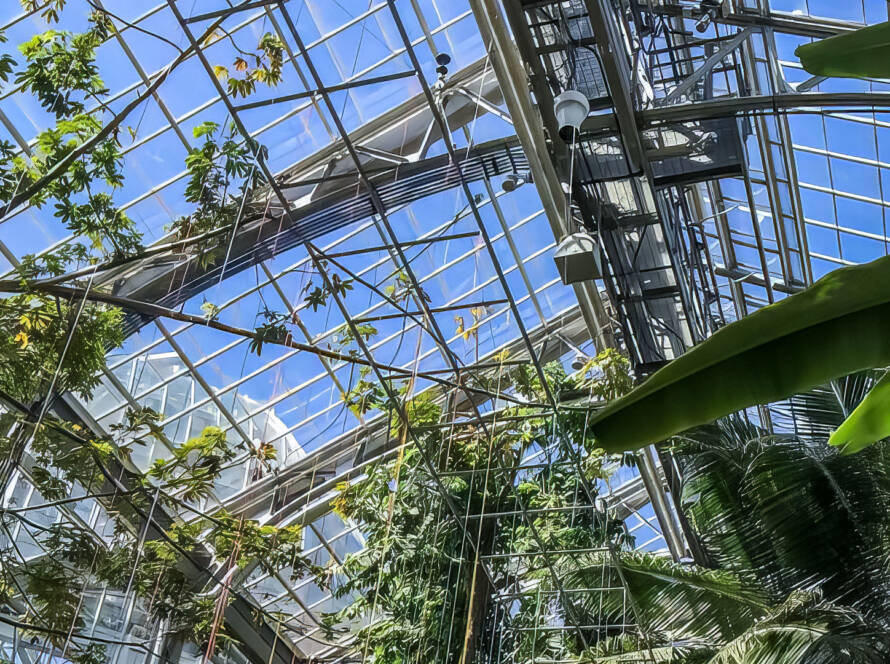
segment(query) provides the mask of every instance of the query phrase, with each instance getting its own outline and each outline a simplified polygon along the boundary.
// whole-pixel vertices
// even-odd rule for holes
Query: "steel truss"
[[[767,1],[731,4],[731,12],[716,19],[719,32],[702,40],[686,32],[698,3],[589,0],[504,3],[522,60],[517,59],[495,1],[470,0],[498,79],[486,75],[483,60],[454,74],[442,90],[430,88],[393,0],[373,9],[390,11],[411,67],[392,74],[325,86],[284,2],[249,2],[205,16],[184,17],[172,0],[167,2],[240,131],[249,135],[238,114],[265,105],[302,100],[312,104],[337,140],[283,173],[273,173],[256,155],[270,188],[257,193],[257,200],[271,201],[271,211],[244,219],[234,239],[232,258],[226,265],[200,269],[192,260],[152,266],[149,261],[110,273],[104,283],[120,282],[116,295],[136,301],[156,301],[162,287],[170,310],[219,280],[258,264],[288,310],[295,309],[265,261],[285,249],[304,242],[318,274],[328,282],[331,274],[324,264],[339,257],[311,243],[324,233],[369,216],[393,265],[404,269],[412,286],[413,308],[392,315],[414,320],[447,365],[442,393],[465,404],[463,412],[484,428],[487,420],[462,378],[477,367],[461,365],[434,316],[456,304],[427,302],[419,293],[423,277],[414,273],[403,250],[413,243],[400,241],[388,217],[394,210],[440,190],[461,188],[504,295],[499,301],[513,317],[521,338],[511,346],[537,368],[559,351],[544,345],[550,332],[565,324],[573,344],[592,337],[600,347],[623,342],[642,377],[732,318],[813,282],[813,271],[787,115],[832,107],[839,110],[890,107],[886,93],[813,93],[817,79],[793,86],[785,82],[775,46],[775,31],[824,38],[859,26],[772,12]],[[495,210],[499,204],[488,179],[504,173],[531,169],[556,240],[575,223],[564,212],[562,189],[573,156],[557,138],[550,104],[560,75],[558,63],[574,48],[597,56],[585,64],[596,108],[607,111],[590,117],[583,136],[620,146],[628,172],[609,180],[583,182],[576,169],[572,192],[583,224],[600,233],[608,268],[605,304],[595,286],[576,287],[579,306],[561,319],[527,330],[485,227],[470,182],[484,182]],[[671,125],[745,116],[765,166],[762,178],[743,173],[759,270],[736,260],[726,200],[719,181],[659,185],[649,141],[653,131]],[[293,43],[312,80],[305,93],[236,106],[219,84],[190,26],[199,21],[258,7],[269,14],[277,5],[286,24],[275,28]],[[229,507],[248,511],[275,493],[269,522],[282,523],[321,516],[337,480],[360,476],[363,465],[393,453],[384,422],[374,420],[285,469],[282,481],[264,478],[227,501]],[[424,93],[354,132],[346,132],[330,94],[401,78],[418,79]],[[618,492],[627,515],[651,500],[670,551],[679,558],[687,545],[663,489],[674,480],[669,458],[661,458],[665,472],[646,454],[640,480]],[[303,652],[278,637],[268,624],[244,620],[253,603],[243,597],[242,615],[227,615],[237,636],[255,647],[245,653],[255,664],[303,659]],[[512,121],[518,138],[478,145],[466,153],[456,152],[449,138],[472,120],[478,110]],[[667,21],[678,30],[664,52],[648,57],[630,15]],[[156,326],[240,437],[249,441],[240,424],[160,320]],[[549,40],[548,21],[541,11],[554,6],[571,7],[580,32],[571,43]],[[776,247],[765,248],[753,187],[765,186],[776,230]],[[358,334],[361,355],[393,398],[392,373],[387,374]],[[334,303],[354,333],[358,323],[381,318],[370,311],[356,317],[338,295]],[[472,525],[449,503],[450,516],[473,548]],[[62,414],[99,428],[83,407],[73,402]],[[331,358],[319,357],[324,373],[343,392]],[[322,651],[321,658],[348,658],[349,644]],[[186,139],[159,97],[158,104],[186,147]],[[444,138],[445,156],[427,157],[430,146]],[[130,331],[154,317],[145,312],[130,319]],[[762,288],[762,302],[745,292],[745,284]],[[713,235],[697,223],[712,216],[716,221]],[[186,275],[183,286],[167,295],[166,286]],[[299,321],[307,346],[318,342]],[[720,258],[707,248],[708,240],[720,242]],[[437,482],[443,474],[427,458],[428,468]],[[138,401],[118,383],[119,390],[132,405]],[[353,464],[346,472],[336,471],[344,459]],[[534,528],[525,506],[518,513]],[[560,593],[575,592],[554,579]],[[533,89],[538,108],[530,103],[529,88]],[[536,295],[523,271],[531,299]],[[301,606],[312,620],[312,606]]]
[[[381,236],[383,241],[394,248],[394,261],[408,276],[411,283],[415,304],[423,310],[429,328],[425,328],[436,341],[455,375],[455,381],[461,385],[461,368],[431,313],[425,298],[421,296],[419,283],[387,218],[387,209],[375,187],[364,171],[361,161],[326,91],[298,32],[289,15],[284,11],[284,18],[292,37],[324,100],[330,115],[353,161],[358,176],[368,193],[377,219],[382,227]],[[499,280],[512,310],[528,353],[552,404],[555,405],[536,351],[532,346],[491,241],[478,210],[475,198],[463,173],[458,169],[457,174]],[[324,255],[307,240],[305,245],[316,270],[326,283],[336,305],[354,336],[358,345],[403,421],[408,421],[401,400],[379,368],[340,295],[333,286],[328,272],[323,261]],[[437,125],[442,135],[447,137],[450,133],[424,77],[395,5],[390,2],[389,8]],[[200,49],[184,18],[172,0],[168,0],[169,5],[215,86],[233,121],[243,136],[250,137],[236,110],[219,83],[209,62]],[[425,464],[431,475],[440,487],[450,514],[460,529],[470,552],[475,552],[477,546],[458,510],[443,487],[435,466],[418,439],[413,427],[408,426],[409,435],[423,456]],[[265,164],[262,153],[255,149],[255,160],[287,217],[292,216],[291,205],[274,176]],[[549,557],[534,525],[523,506],[524,519],[541,546],[545,560]],[[444,142],[452,164],[459,160],[449,139]],[[493,585],[494,581],[484,561],[480,560],[479,567]],[[485,430],[486,425],[477,406],[473,403],[479,425]],[[550,567],[552,579],[557,588],[561,587],[560,579]],[[472,401],[472,394],[461,388]],[[577,628],[580,639],[584,639],[583,633]]]

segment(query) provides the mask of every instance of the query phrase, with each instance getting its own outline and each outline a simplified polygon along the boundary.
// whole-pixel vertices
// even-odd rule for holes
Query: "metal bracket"
[[[681,97],[689,94],[694,87],[701,79],[712,71],[714,67],[743,43],[754,30],[748,26],[738,33],[713,54],[705,60],[702,66],[685,79],[672,90],[660,102],[664,104],[671,104]]]

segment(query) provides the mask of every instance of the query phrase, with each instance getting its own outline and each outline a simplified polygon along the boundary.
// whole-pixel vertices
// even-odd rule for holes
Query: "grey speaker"
[[[600,253],[596,239],[588,233],[579,232],[567,236],[557,245],[554,257],[561,279],[565,285],[597,279],[602,277]]]

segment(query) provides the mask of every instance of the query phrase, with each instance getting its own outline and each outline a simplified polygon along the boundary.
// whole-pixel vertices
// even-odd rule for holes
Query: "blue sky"
[[[890,187],[890,114],[858,112],[824,116],[814,113],[789,115],[788,124],[815,277],[847,263],[869,261],[886,253],[886,187]],[[316,357],[268,345],[260,357],[248,351],[247,342],[204,328],[167,323],[171,333],[224,403],[233,403],[235,393],[269,405],[295,438],[309,450],[357,425]],[[196,125],[209,120],[223,123],[228,118],[205,71],[194,58],[175,71],[159,90],[159,100],[149,100],[132,115],[122,136],[126,151],[126,184],[116,195],[150,242],[160,239],[173,219],[192,210],[183,197],[183,162]],[[410,65],[404,56],[389,57],[401,45],[387,10],[375,12],[322,42],[321,37],[352,21],[368,4],[351,0],[312,2],[290,0],[288,8],[325,84],[407,70]],[[423,283],[435,306],[503,298],[489,258],[479,240],[466,238],[407,251],[418,275],[433,275]],[[498,199],[515,244],[545,317],[551,317],[575,304],[574,291],[561,285],[551,256],[553,237],[534,187],[524,186]],[[318,109],[304,100],[244,112],[243,120],[269,150],[271,168],[281,170],[305,158],[333,140]],[[185,305],[185,310],[196,314],[205,299],[224,307],[220,321],[252,329],[265,308],[284,310],[284,302],[259,268],[233,275]],[[449,225],[448,234],[477,230],[462,191],[450,190],[391,213],[390,220],[400,241],[413,240]],[[452,72],[484,56],[482,44],[466,0],[419,1],[439,49],[452,55]],[[143,400],[176,388],[178,375],[131,375],[133,357],[174,352],[157,327],[149,324],[109,359],[115,373]],[[332,95],[348,131],[419,93],[418,81],[403,79]],[[25,210],[0,226],[0,238],[16,256],[39,251],[68,238],[50,208]],[[17,141],[6,122],[28,141],[52,122],[32,98],[7,85],[0,95],[0,139]],[[802,12],[843,20],[875,22],[887,18],[885,1],[771,0],[775,11]],[[491,307],[476,336],[450,343],[463,361],[470,362],[517,337],[518,327],[503,305]],[[541,323],[491,204],[485,201],[479,208],[527,327]],[[101,47],[98,62],[117,109],[139,92],[139,74],[120,44],[113,40]],[[726,202],[739,205],[727,213],[740,266],[760,272],[758,252],[745,245],[754,235],[743,181],[721,182]],[[112,11],[185,47],[185,37],[164,3],[117,0],[104,3]],[[310,276],[304,248],[291,248],[266,264],[288,300],[297,303]],[[402,334],[401,321],[379,322],[374,357],[389,364],[409,363],[417,354],[417,331]],[[150,76],[177,55],[174,47],[134,29],[122,31],[141,68]],[[777,226],[766,187],[753,184],[758,227],[769,253],[770,276],[782,278],[777,249]],[[366,220],[316,241],[344,252],[383,243],[373,224]],[[0,8],[0,23],[15,21],[6,31],[8,52],[46,26],[38,17],[19,20],[15,2]],[[255,12],[256,19],[242,26],[247,16],[230,17],[225,24],[241,47],[251,51],[262,34],[273,28],[270,17]],[[349,268],[384,286],[393,267],[384,251],[342,259]],[[806,80],[792,53],[802,38],[776,34],[777,53],[789,82]],[[312,337],[323,334],[342,323],[338,311],[324,308],[299,312]],[[511,126],[492,115],[483,115],[469,127],[476,143],[513,134]],[[110,423],[125,402],[108,383],[93,407]],[[258,89],[256,100],[306,90],[293,69],[286,69],[283,83],[276,90]],[[885,83],[843,80],[823,83],[818,89],[825,91],[888,90]],[[354,316],[374,306],[380,299],[359,285],[345,299]],[[71,0],[60,23],[64,29],[83,30],[84,2]],[[225,38],[206,49],[210,62],[229,65],[236,53]],[[445,365],[427,334],[420,339],[424,370],[441,368]],[[421,39],[422,32],[408,0],[398,3],[412,39]],[[752,178],[764,169],[760,146],[752,135],[747,145]],[[429,80],[435,80],[432,52],[422,39],[416,49]],[[218,8],[218,1],[180,2],[188,16]],[[436,317],[446,335],[457,335],[455,314],[449,311]],[[744,282],[743,287],[755,306],[766,301],[763,289]],[[344,385],[355,379],[354,369],[343,365],[334,371]],[[166,413],[173,431],[193,410]],[[376,307],[372,314],[393,313],[391,305]],[[208,395],[196,386],[196,402],[208,401]],[[166,113],[176,119],[180,133],[170,127]],[[472,192],[488,197],[478,182]],[[463,311],[465,325],[473,323],[469,311]],[[717,234],[713,222],[705,223],[706,231]],[[0,257],[0,271],[10,267]],[[711,246],[719,260],[716,240]]]
[[[890,165],[890,117],[863,113],[824,118],[816,113],[788,117],[815,277],[846,263],[870,260],[886,253],[884,191]],[[192,209],[183,199],[183,162],[193,126],[208,120],[223,122],[228,118],[205,72],[194,59],[175,71],[160,89],[160,101],[150,100],[134,113],[124,134],[126,184],[116,195],[150,242],[160,238],[170,221]],[[249,376],[226,395],[244,394],[260,402],[276,402],[276,411],[301,439],[311,440],[355,423],[337,404],[339,396],[327,378],[310,382],[323,371],[316,359],[270,347],[258,358],[245,345],[212,331],[171,325],[171,330],[212,386],[219,388]],[[288,7],[326,85],[340,82],[361,71],[369,77],[409,69],[406,57],[390,55],[401,44],[387,11],[376,11],[363,20],[353,20],[366,7],[355,3],[291,1]],[[436,305],[501,298],[490,261],[479,243],[467,238],[411,251],[419,275],[449,265],[424,285]],[[524,187],[499,199],[531,283],[550,285],[537,297],[547,317],[574,303],[572,291],[560,285],[546,244],[552,237],[533,187]],[[243,119],[252,131],[265,127],[258,139],[270,149],[270,163],[276,171],[297,162],[332,141],[317,108],[302,100],[243,112]],[[282,302],[261,271],[249,270],[233,276],[185,305],[196,313],[204,299],[226,306],[220,320],[251,329],[263,308],[282,308]],[[466,2],[421,2],[438,47],[453,56],[452,71],[483,56],[484,51]],[[348,130],[419,92],[417,81],[404,79],[333,95]],[[450,221],[466,204],[463,193],[454,189],[390,214],[398,238],[410,241]],[[68,237],[47,208],[26,210],[4,223],[0,236],[15,255],[38,251]],[[117,108],[138,93],[138,73],[116,40],[102,46],[98,60]],[[847,21],[877,20],[886,16],[886,4],[878,0],[848,3],[775,0],[773,10],[812,13]],[[117,1],[106,6],[124,18],[184,46],[187,40],[164,4]],[[724,196],[741,204],[727,215],[737,239],[736,254],[741,265],[759,271],[759,256],[744,243],[753,233],[742,181],[723,181]],[[50,119],[32,98],[8,88],[0,99],[0,110],[25,139],[49,125]],[[304,249],[296,248],[275,257],[268,265],[287,297],[296,302],[309,278]],[[143,70],[151,75],[176,56],[176,49],[153,37],[129,28],[122,33]],[[388,363],[407,362],[415,355],[417,336],[400,336],[401,321],[377,323],[381,344],[375,352]],[[526,325],[537,325],[537,315],[504,237],[494,242],[512,290],[517,295]],[[478,335],[480,355],[516,336],[515,322],[498,306]],[[245,25],[246,15],[239,14],[224,23],[241,47],[249,50],[273,24],[263,14]],[[128,340],[116,357],[173,351],[152,325]],[[340,230],[317,243],[341,251],[381,243],[379,234],[367,221],[345,240]],[[776,247],[776,228],[765,187],[754,186],[760,231],[768,250]],[[383,283],[393,267],[383,253],[343,259],[352,270],[371,268],[368,277]],[[804,80],[792,51],[803,39],[777,34],[778,54],[788,81]],[[470,127],[476,142],[512,134],[512,127],[495,117],[484,115]],[[329,309],[300,312],[313,336],[337,327],[340,315]],[[46,26],[33,16],[7,27],[7,51]],[[259,87],[256,99],[306,90],[292,70],[286,70],[283,83],[273,91]],[[211,63],[229,64],[236,52],[225,38],[206,49]],[[377,298],[359,285],[346,299],[353,314],[369,308]],[[82,3],[71,1],[60,22],[65,29],[84,29]],[[856,81],[832,81],[819,87],[824,90],[886,89],[885,84]],[[490,204],[480,208],[488,230],[496,239],[502,231]],[[758,145],[753,135],[747,145],[752,175],[763,169]],[[434,77],[431,51],[423,41],[416,47],[431,81]],[[407,2],[403,14],[413,39],[423,37],[418,23]],[[453,344],[465,361],[471,361],[477,350],[474,339]],[[464,215],[448,232],[473,231],[475,220]],[[442,329],[451,334],[458,324],[449,312],[438,317]],[[186,8],[191,15],[217,7],[207,0]],[[423,366],[428,369],[443,366],[441,357],[432,351]],[[772,254],[768,265],[774,277],[782,276],[778,255]],[[754,301],[763,299],[762,289],[744,284]],[[354,372],[343,366],[336,373],[347,385]],[[171,129],[164,110],[179,121],[180,133]],[[434,350],[430,338],[424,335],[421,352]],[[0,137],[15,140],[7,129],[0,126]],[[385,305],[374,314],[393,311]],[[0,19],[14,19],[15,10]]]

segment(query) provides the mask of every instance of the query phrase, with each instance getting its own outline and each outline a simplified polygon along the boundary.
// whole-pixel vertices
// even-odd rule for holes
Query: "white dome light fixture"
[[[573,142],[579,131],[582,123],[586,119],[590,109],[587,96],[576,90],[566,90],[556,97],[554,101],[554,111],[559,128],[559,135],[567,143]]]
[[[700,33],[706,32],[715,18],[721,13],[721,7],[723,4],[723,0],[701,0],[699,11],[703,13],[695,25],[695,29]]]

